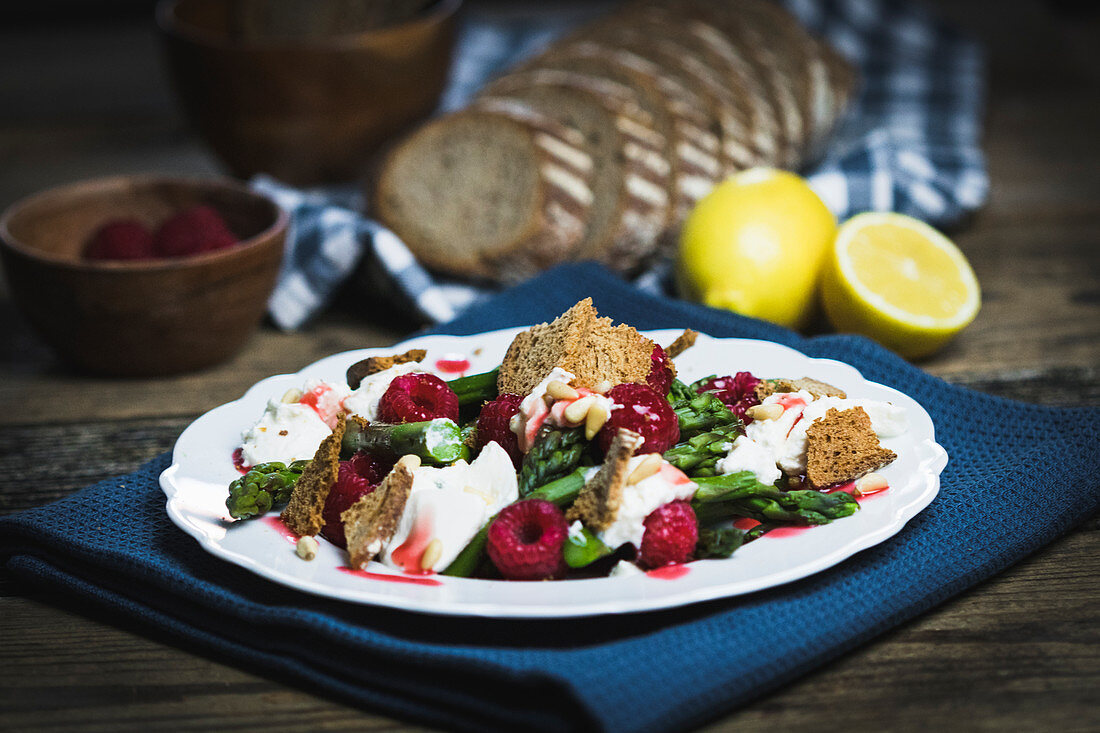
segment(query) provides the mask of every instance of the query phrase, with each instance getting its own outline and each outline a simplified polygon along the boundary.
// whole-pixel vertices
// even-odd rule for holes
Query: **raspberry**
[[[511,393],[503,393],[483,407],[477,419],[476,446],[479,450],[490,442],[497,442],[508,454],[518,472],[524,455],[519,448],[517,435],[511,430],[510,423],[512,417],[518,413],[522,399],[519,395]]]
[[[661,395],[668,395],[674,375],[671,361],[664,349],[659,345],[655,345],[651,357],[652,365],[647,380],[648,384]]]
[[[87,243],[84,252],[84,258],[95,260],[137,260],[154,258],[153,237],[147,228],[140,222],[135,219],[115,219],[107,222],[96,231]]]
[[[710,392],[716,396],[747,424],[753,420],[745,415],[745,411],[750,407],[760,404],[760,400],[756,397],[754,389],[762,380],[758,379],[749,372],[739,372],[734,376],[726,376],[709,379],[697,388],[698,393]]]
[[[599,445],[605,453],[619,429],[625,428],[641,435],[646,440],[636,453],[663,453],[679,440],[679,428],[677,416],[665,398],[648,385],[632,384],[620,384],[611,389],[607,395],[615,405],[607,421],[596,437]]]
[[[384,422],[393,423],[417,422],[437,418],[448,418],[457,421],[459,416],[459,408],[458,397],[443,380],[436,376],[425,373],[412,373],[394,378],[380,400],[378,409],[379,419]]]
[[[224,219],[212,206],[201,205],[189,208],[171,217],[161,224],[154,237],[154,248],[158,256],[167,257],[180,257],[214,251],[235,245],[238,241],[236,237],[229,229]]]
[[[561,577],[565,571],[562,547],[568,535],[568,524],[561,510],[551,502],[538,499],[529,499],[514,503],[504,508],[489,526],[487,541],[487,549],[490,559],[505,578],[512,580],[538,580]]]
[[[334,544],[342,548],[347,547],[343,524],[339,516],[362,497],[372,492],[392,468],[390,464],[360,450],[349,461],[340,461],[337,481],[327,497],[322,514],[324,522],[321,534]]]
[[[645,529],[639,550],[639,561],[643,566],[654,568],[686,562],[690,559],[698,539],[698,527],[695,512],[686,501],[674,501],[659,507],[649,514],[644,521]]]

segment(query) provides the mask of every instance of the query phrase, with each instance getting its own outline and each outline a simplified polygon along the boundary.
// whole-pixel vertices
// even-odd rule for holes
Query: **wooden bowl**
[[[455,15],[461,0],[437,0],[405,22],[333,35],[282,36],[243,32],[233,9],[243,5],[222,0],[163,0],[156,8],[170,70],[184,108],[194,126],[235,175],[246,178],[261,172],[297,185],[359,180],[372,155],[382,142],[433,111],[445,86],[454,43]],[[333,0],[315,0],[315,8]]]
[[[225,360],[242,346],[262,318],[281,263],[288,217],[272,200],[235,182],[153,177],[120,177],[86,181],[49,190],[16,202],[0,218],[0,253],[14,300],[38,332],[65,362],[94,373],[121,376],[159,376],[195,370]],[[209,204],[219,211],[241,243],[230,248],[191,257],[138,261],[93,261],[80,258],[87,239],[108,219],[134,217],[153,228],[175,212],[197,204]]]

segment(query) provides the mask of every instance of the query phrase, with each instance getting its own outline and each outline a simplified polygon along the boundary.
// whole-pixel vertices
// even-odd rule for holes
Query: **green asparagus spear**
[[[729,527],[727,528],[704,528],[699,530],[698,538],[695,550],[695,559],[718,559],[730,557],[737,548],[744,542],[745,532],[735,528]]]
[[[748,517],[761,522],[781,522],[800,525],[812,525],[825,524],[840,518],[849,516],[859,509],[858,501],[844,492],[824,493],[808,490],[783,492],[773,487],[763,487],[751,495],[714,501],[692,501],[700,524],[708,524],[733,517]]]
[[[726,430],[735,436],[743,433],[743,426],[740,419],[719,399],[711,393],[697,394],[693,388],[674,378],[668,399],[679,421],[681,441],[685,441],[699,434],[716,430]]]
[[[571,473],[536,489],[528,495],[529,499],[542,499],[564,507],[575,499],[585,484],[585,470],[578,468]],[[442,573],[444,575],[459,577],[468,577],[473,574],[484,558],[488,529],[495,516],[484,525]]]
[[[309,461],[303,460],[294,462],[288,466],[280,462],[266,462],[252,467],[242,476],[230,484],[226,506],[231,516],[237,519],[246,519],[264,514],[275,505],[284,504],[288,501],[294,485]]]
[[[582,568],[609,554],[613,551],[588,529],[584,527],[580,537],[568,537],[563,546],[563,556],[566,563],[570,568]]]
[[[519,474],[519,493],[521,497],[526,497],[536,488],[568,474],[578,466],[588,445],[584,437],[584,428],[562,430],[546,427],[542,428],[532,448],[524,457]]]
[[[461,458],[469,458],[469,451],[459,426],[452,420],[443,417],[427,421],[395,425],[375,423],[365,426],[355,421],[349,421],[342,442],[341,455],[349,456],[361,449],[383,458],[397,459],[408,454],[416,455],[427,465],[447,465]]]
[[[497,385],[497,377],[499,369],[495,369],[489,372],[457,378],[446,383],[455,392],[459,399],[459,406],[474,404],[478,405],[496,398],[498,394]]]
[[[740,421],[728,425],[716,427],[713,431],[698,434],[674,446],[665,453],[664,458],[670,463],[692,477],[716,476],[717,472],[717,463],[726,456],[732,443],[744,432]]]

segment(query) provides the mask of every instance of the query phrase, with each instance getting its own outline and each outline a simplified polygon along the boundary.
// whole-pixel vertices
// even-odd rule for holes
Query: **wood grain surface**
[[[987,207],[952,234],[970,258],[984,289],[984,308],[973,325],[947,350],[920,365],[936,376],[994,394],[1054,405],[1100,405],[1100,153],[1094,137],[1100,126],[1100,27],[1097,16],[1056,16],[1038,3],[939,3],[944,14],[987,42],[992,73],[985,142],[993,188]],[[803,678],[731,714],[718,716],[707,730],[1100,731],[1100,522],[1097,517],[1000,575]],[[411,725],[197,655],[157,631],[125,625],[80,602],[26,585],[0,572],[0,730],[132,731],[143,730],[418,730]],[[107,476],[117,475],[168,449],[190,420],[272,374],[291,371],[337,350],[392,343],[407,334],[410,327],[361,304],[355,293],[346,293],[331,311],[299,335],[264,328],[231,363],[184,377],[125,381],[77,376],[60,367],[0,290],[0,514],[37,506]],[[146,170],[199,173],[217,170],[213,160],[183,124],[163,84],[151,24],[0,29],[0,207],[39,189],[87,176]]]

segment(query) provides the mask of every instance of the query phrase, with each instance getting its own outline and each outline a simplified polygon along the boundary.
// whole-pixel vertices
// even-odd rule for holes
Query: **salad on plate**
[[[741,547],[763,537],[842,520],[859,511],[861,499],[890,489],[881,471],[899,456],[880,441],[903,436],[910,427],[906,409],[887,401],[849,397],[844,390],[808,375],[738,372],[734,353],[729,364],[714,364],[714,374],[688,383],[677,377],[676,360],[696,342],[691,330],[662,347],[630,326],[599,317],[588,298],[554,320],[517,333],[496,370],[445,380],[427,367],[423,348],[359,361],[347,370],[345,382],[312,378],[272,398],[243,434],[233,457],[241,476],[230,484],[225,506],[236,521],[278,515],[303,560],[315,557],[320,540],[344,549],[348,570],[515,581],[582,579],[642,574],[676,577],[694,561],[729,557]],[[460,359],[447,368],[464,372]]]

